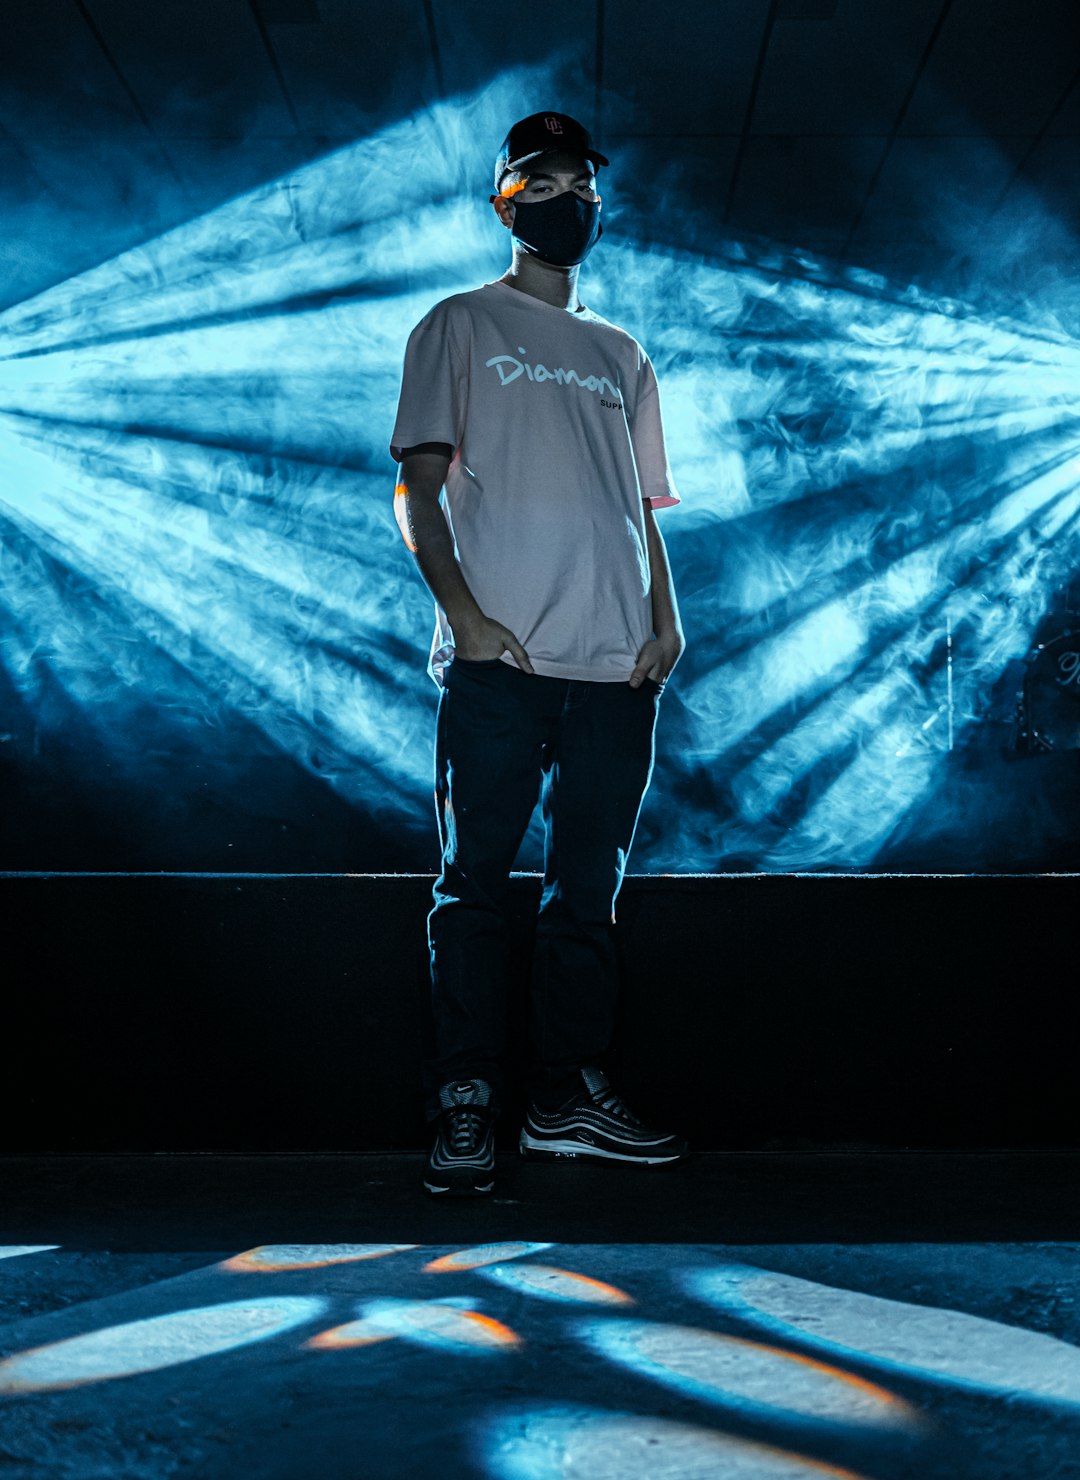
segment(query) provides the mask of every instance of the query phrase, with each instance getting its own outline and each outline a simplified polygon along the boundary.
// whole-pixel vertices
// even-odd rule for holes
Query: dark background
[[[613,163],[611,238],[702,253],[814,253],[834,271],[881,275],[881,291],[919,290],[1080,332],[1076,239],[1080,209],[1080,52],[1075,5],[1057,0],[728,0],[663,8],[637,0],[553,3],[519,18],[492,4],[319,0],[8,0],[0,52],[0,306],[14,305],[328,154],[416,116],[438,120],[441,101],[471,96],[517,67],[548,66],[556,104],[584,118]],[[439,865],[425,761],[403,787],[364,771],[365,758],[290,754],[236,705],[222,705],[202,727],[187,722],[208,696],[164,647],[155,677],[88,701],[68,675],[52,671],[47,631],[34,650],[32,680],[0,665],[0,867],[16,870],[418,871]],[[827,861],[827,868],[1031,872],[1075,868],[1080,815],[1075,754],[1012,763],[1020,650],[989,693],[974,746],[941,758],[934,781],[873,859]],[[640,868],[813,868],[710,847],[737,814],[722,777],[675,765],[700,733],[682,705],[696,677],[725,656],[711,641],[697,536],[682,541],[678,510],[665,526],[679,587],[699,631],[666,701],[665,755],[634,847]],[[389,528],[378,551],[397,634],[377,636],[397,697],[391,717],[417,755],[430,744],[436,693],[422,671],[432,607]],[[103,655],[129,638],[122,617],[64,565],[63,550],[25,549],[25,533],[4,521],[0,536]],[[486,160],[492,120],[478,104],[476,141],[445,137],[453,189],[487,190],[461,163],[466,142]],[[827,763],[797,792],[775,826],[777,838],[835,773]],[[363,470],[387,519],[392,468],[385,456]],[[18,633],[25,589],[0,609],[0,641]],[[700,837],[674,840],[668,825],[673,814],[705,819]],[[958,478],[963,467],[926,462],[925,477]],[[778,539],[765,509],[748,538]],[[334,763],[357,772],[346,786],[326,773]],[[536,828],[521,863],[539,867]],[[1061,612],[1062,591],[1045,590],[1046,610]],[[424,200],[401,178],[404,206]]]
[[[723,230],[797,244],[902,280],[955,289],[993,283],[1026,299],[1057,269],[1076,275],[1071,241],[1080,222],[1080,91],[1076,8],[1065,0],[713,0],[662,8],[643,0],[555,0],[524,18],[476,0],[390,0],[376,7],[354,0],[174,0],[150,7],[135,0],[5,0],[0,75],[0,162],[7,226],[0,248],[3,304],[13,303],[317,156],[520,65],[563,56],[564,86],[620,171],[619,192],[656,200],[658,179],[679,188],[705,239]],[[642,162],[636,184],[626,161]],[[1035,215],[1060,223],[1052,233]]]
[[[619,170],[619,206],[641,239],[706,250],[740,240],[797,251],[1023,316],[1049,305],[1075,337],[1080,321],[1075,239],[1080,222],[1080,97],[1076,5],[1060,0],[739,0],[660,7],[642,0],[559,1],[528,12],[475,3],[362,4],[341,0],[7,0],[0,51],[0,293],[11,306],[340,147],[483,84],[506,68],[558,58],[559,105],[585,118]],[[431,876],[392,872],[438,867],[429,795],[415,799],[429,842],[420,863],[389,802],[358,807],[231,713],[210,756],[188,752],[145,696],[131,700],[132,748],[150,760],[140,788],[58,685],[32,715],[2,670],[3,867],[76,876],[4,879],[13,965],[5,1144],[11,1149],[368,1149],[420,1145],[419,1044],[427,977],[423,930]],[[1002,698],[999,743],[953,756],[878,866],[953,873],[955,878],[629,878],[618,936],[625,974],[622,1080],[645,1113],[667,1113],[704,1145],[718,1148],[1076,1146],[1073,880],[1038,876],[1076,867],[1076,750],[1045,758],[1007,752],[1009,694]],[[933,835],[944,794],[955,805],[992,806],[978,858],[963,837]],[[524,980],[538,880],[514,879],[515,981]],[[211,780],[198,811],[169,810],[168,782]],[[106,870],[210,870],[237,877],[89,877]],[[427,640],[429,603],[417,587],[412,612],[419,641]],[[658,810],[643,819],[643,845],[665,829]],[[322,877],[362,868],[383,878]],[[1032,815],[1055,822],[1026,837]],[[411,636],[397,661],[418,661]],[[221,755],[246,763],[214,773]]]
[[[618,900],[616,946],[623,981],[612,1079],[644,1118],[680,1127],[697,1149],[730,1151],[1063,1149],[1080,1145],[1075,1049],[1078,1020],[1070,955],[1076,917],[1074,880],[1048,877],[757,877],[628,877]],[[429,876],[25,878],[3,882],[13,948],[24,947],[6,1014],[11,1059],[4,1080],[2,1149],[14,1151],[372,1152],[425,1146],[421,1075],[429,981],[424,919],[432,901]],[[528,977],[540,879],[512,879],[506,1111],[499,1126],[499,1149],[513,1151],[524,1105]]]

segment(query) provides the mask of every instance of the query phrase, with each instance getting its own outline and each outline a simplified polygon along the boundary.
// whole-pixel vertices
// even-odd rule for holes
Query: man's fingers
[[[510,645],[510,649],[520,668],[529,673],[533,672],[532,666],[527,654],[524,649],[519,643],[513,642]]]
[[[633,671],[629,682],[630,686],[636,688],[640,687],[644,677],[648,676],[649,670],[653,665],[654,660],[648,650],[654,645],[654,640],[650,640],[638,654],[637,665]]]

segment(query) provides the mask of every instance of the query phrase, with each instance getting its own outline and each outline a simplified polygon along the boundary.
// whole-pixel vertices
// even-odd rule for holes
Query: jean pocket
[[[467,659],[455,653],[453,660],[456,663],[471,667],[490,667],[502,662],[502,658],[498,657],[491,659],[479,660]]]

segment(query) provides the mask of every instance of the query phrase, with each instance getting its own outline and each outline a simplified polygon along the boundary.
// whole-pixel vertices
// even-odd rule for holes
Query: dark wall
[[[1075,1064],[1074,968],[1076,882],[1054,877],[756,876],[630,876],[620,896],[616,934],[624,981],[616,1078],[633,1107],[686,1131],[700,1150],[867,1148],[1055,1148],[1080,1146]],[[405,876],[6,877],[0,880],[10,936],[2,1151],[366,1151],[423,1147],[420,1074],[428,977],[425,929],[432,878]],[[526,975],[540,878],[521,874],[512,880],[511,1062],[522,1067]],[[499,1134],[504,1150],[514,1145],[519,1101],[510,1096]]]

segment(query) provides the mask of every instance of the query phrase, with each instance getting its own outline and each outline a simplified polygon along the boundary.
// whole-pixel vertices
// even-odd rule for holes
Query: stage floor
[[[421,1156],[10,1156],[0,1159],[2,1334],[0,1365],[0,1471],[16,1480],[160,1480],[173,1476],[286,1480],[398,1477],[785,1480],[833,1475],[888,1480],[1059,1480],[1080,1475],[1080,1313],[1075,1292],[1080,1240],[1079,1153],[889,1154],[703,1155],[665,1172],[524,1163],[501,1155],[493,1197],[442,1204],[420,1192]]]

